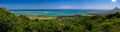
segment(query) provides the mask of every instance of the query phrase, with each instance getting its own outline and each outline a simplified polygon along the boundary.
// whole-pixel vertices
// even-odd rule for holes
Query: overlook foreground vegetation
[[[3,8],[0,8],[0,32],[120,32],[120,13],[118,12],[114,14],[109,14],[101,16],[102,15],[87,16],[82,16],[78,15],[72,16],[61,16],[55,18],[57,19],[45,20],[41,20],[37,19],[33,20],[30,19],[26,16],[21,15],[17,16],[11,13]]]

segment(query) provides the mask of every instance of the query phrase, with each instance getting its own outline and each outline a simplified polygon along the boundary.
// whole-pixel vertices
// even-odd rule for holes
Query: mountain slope
[[[116,12],[120,12],[120,9],[117,7],[115,7],[115,8],[110,11],[110,12],[115,13]]]

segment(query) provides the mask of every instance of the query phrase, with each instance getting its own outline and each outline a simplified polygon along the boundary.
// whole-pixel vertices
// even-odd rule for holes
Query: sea
[[[11,10],[9,11],[15,14],[15,15],[19,15],[32,16],[70,16],[74,15],[87,14],[93,14],[100,13],[104,13],[110,10],[106,9],[35,9],[37,10],[33,9],[23,9],[21,10]]]

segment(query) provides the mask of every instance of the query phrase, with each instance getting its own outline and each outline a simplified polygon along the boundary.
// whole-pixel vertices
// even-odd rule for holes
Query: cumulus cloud
[[[118,0],[112,0],[112,2],[116,2]]]

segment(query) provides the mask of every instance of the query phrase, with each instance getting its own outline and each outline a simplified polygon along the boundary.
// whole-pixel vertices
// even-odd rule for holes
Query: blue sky
[[[0,0],[0,6],[7,8],[7,9],[111,9],[115,7],[120,7],[120,0],[117,0],[118,1],[112,2],[112,0]],[[114,0],[113,1],[114,1]]]

